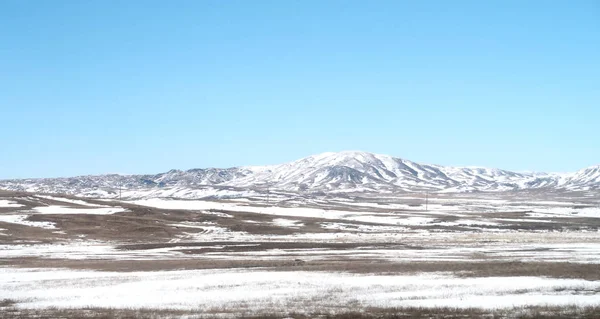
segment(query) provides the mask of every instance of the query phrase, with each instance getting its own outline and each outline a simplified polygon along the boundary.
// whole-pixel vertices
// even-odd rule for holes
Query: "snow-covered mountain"
[[[0,189],[53,193],[63,193],[90,196],[115,196],[120,188],[129,197],[162,197],[166,196],[192,198],[256,192],[263,192],[268,189],[289,192],[311,193],[316,192],[330,193],[353,192],[442,191],[446,192],[483,191],[499,191],[548,188],[574,190],[600,190],[600,166],[589,167],[574,173],[561,174],[537,173],[520,173],[503,170],[477,167],[450,167],[421,164],[390,156],[361,152],[347,151],[336,153],[323,153],[280,165],[225,168],[192,169],[187,171],[175,170],[153,175],[104,175],[61,178],[9,180],[0,181]]]

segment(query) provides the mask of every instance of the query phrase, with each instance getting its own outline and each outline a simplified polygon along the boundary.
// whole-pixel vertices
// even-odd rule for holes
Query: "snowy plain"
[[[200,310],[223,309],[242,312],[250,310],[259,313],[276,305],[284,305],[286,311],[299,313],[338,309],[342,306],[351,308],[416,306],[433,307],[445,306],[456,307],[508,308],[526,306],[564,306],[568,305],[585,306],[600,304],[600,281],[528,277],[458,278],[446,273],[405,276],[370,275],[329,272],[289,272],[253,270],[208,270],[118,273],[114,272],[78,271],[59,269],[0,269],[0,291],[10,292],[10,298],[26,301],[18,306],[30,308],[60,307],[65,308],[76,307],[161,308]]]
[[[15,301],[16,308],[80,308],[89,307],[179,309],[236,314],[260,314],[269,311],[306,313],[339,310],[341,305],[359,311],[368,307],[453,307],[490,309],[537,306],[600,306],[600,277],[588,272],[600,272],[600,210],[594,201],[573,199],[558,201],[540,199],[530,200],[460,195],[454,201],[447,193],[427,200],[409,193],[405,198],[369,199],[304,199],[279,197],[220,200],[189,200],[158,198],[129,201],[104,200],[101,206],[81,199],[63,198],[58,195],[1,199],[5,211],[0,214],[0,259],[7,265],[0,267],[0,296]],[[575,274],[491,276],[448,271],[424,271],[394,272],[395,267],[420,263],[456,267],[494,263],[557,267],[574,265],[588,271],[582,278]],[[137,265],[166,264],[168,269],[111,271],[93,265],[109,265],[115,263]],[[353,263],[390,265],[386,271],[343,271]],[[195,264],[212,264],[219,265],[208,269],[193,269]],[[18,266],[29,260],[40,260],[36,267]],[[128,223],[133,226],[126,231],[109,231]],[[121,237],[140,231],[140,237]],[[31,233],[23,232],[14,225],[30,229]],[[253,267],[229,267],[237,263]],[[52,261],[52,268],[43,265],[44,261]],[[115,237],[103,237],[106,231]],[[146,236],[143,231],[157,231]]]

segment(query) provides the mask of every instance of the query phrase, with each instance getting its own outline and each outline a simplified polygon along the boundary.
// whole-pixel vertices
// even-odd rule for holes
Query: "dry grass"
[[[142,309],[113,309],[95,308],[73,309],[59,309],[55,308],[39,309],[29,309],[7,308],[0,312],[0,319],[35,318],[43,319],[60,318],[77,318],[106,319],[117,318],[121,319],[134,318],[180,318],[190,314],[190,311],[174,310]]]
[[[397,274],[409,274],[439,272],[449,272],[461,277],[509,277],[528,276],[593,280],[600,280],[600,269],[597,264],[589,264],[554,262],[499,262],[495,261],[483,262],[392,262],[384,260],[339,258],[326,260],[305,260],[301,258],[291,256],[286,258],[274,259],[231,260],[215,259],[204,259],[200,258],[175,260],[99,260],[90,259],[86,260],[64,259],[20,258],[0,259],[0,266],[5,266],[29,268],[65,268],[87,270],[114,271],[124,272],[141,271],[190,270],[199,269],[228,269],[261,268],[261,270],[284,271],[310,271],[343,272],[392,275]]]
[[[16,303],[17,302],[11,299],[3,299],[1,300],[0,301],[0,308],[13,307]]]
[[[367,308],[360,311],[349,310],[341,312],[287,313],[283,311],[271,311],[267,310],[254,315],[247,315],[220,310],[201,312],[203,311],[195,311],[160,309],[113,309],[99,308],[65,309],[52,308],[39,310],[35,309],[19,309],[12,307],[4,308],[0,313],[0,319],[31,318],[89,318],[93,319],[124,318],[179,318],[183,317],[190,318],[241,318],[246,319],[269,318],[284,318],[305,319],[312,318],[335,319],[386,319],[415,318],[419,319],[430,318],[517,318],[532,319],[536,318],[553,319],[563,318],[596,319],[600,317],[600,307],[587,307],[583,308],[571,307],[533,307],[493,310],[478,309],[434,308]]]

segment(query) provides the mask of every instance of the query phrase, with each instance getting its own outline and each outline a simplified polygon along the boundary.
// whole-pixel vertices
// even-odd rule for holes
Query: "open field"
[[[600,197],[595,193],[577,192],[568,193],[518,192],[510,193],[430,194],[426,202],[422,194],[405,193],[390,197],[345,194],[335,197],[311,195],[270,194],[268,199],[262,196],[210,201],[167,199],[151,199],[116,201],[58,195],[0,191],[0,317],[38,316],[89,317],[253,317],[399,318],[422,317],[570,317],[593,318],[600,316]]]

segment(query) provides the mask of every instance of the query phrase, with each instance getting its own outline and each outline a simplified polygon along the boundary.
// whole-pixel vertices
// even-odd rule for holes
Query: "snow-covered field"
[[[393,307],[412,306],[433,307],[444,306],[468,308],[475,307],[489,308],[535,306],[598,305],[600,301],[600,281],[527,277],[460,278],[446,273],[420,274],[410,276],[392,275],[355,274],[334,272],[279,271],[214,269],[159,272],[133,272],[127,273],[65,270],[61,269],[6,269],[0,269],[0,291],[9,292],[11,298],[25,301],[18,306],[32,308],[62,307],[173,308],[207,311],[213,309],[226,309],[233,312],[262,311],[283,306],[286,312],[312,313],[325,310],[330,311],[345,307],[352,309],[368,307]]]
[[[99,201],[55,195],[5,195],[0,201],[0,300],[10,300],[13,309],[98,308],[128,308],[177,309],[220,314],[224,316],[301,313],[312,314],[399,307],[509,309],[524,307],[600,307],[600,203],[587,197],[571,197],[567,199],[527,198],[496,194],[492,196],[459,194],[454,200],[449,194],[431,195],[425,204],[422,198],[413,194],[391,198],[286,198],[265,200],[258,198],[210,201],[203,200],[149,199],[130,201]]]

